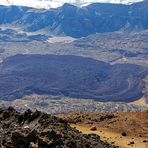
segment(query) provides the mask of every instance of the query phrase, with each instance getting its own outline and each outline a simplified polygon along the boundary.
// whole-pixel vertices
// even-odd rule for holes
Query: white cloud
[[[11,5],[26,6],[38,8],[44,8],[48,9],[51,8],[55,8],[61,6],[65,3],[70,3],[78,6],[82,6],[87,5],[91,3],[97,2],[114,3],[130,4],[132,3],[141,1],[143,0],[0,0],[0,5]]]

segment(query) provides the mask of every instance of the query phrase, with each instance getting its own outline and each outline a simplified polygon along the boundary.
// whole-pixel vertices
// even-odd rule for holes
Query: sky
[[[69,3],[79,6],[84,6],[95,2],[99,2],[103,3],[101,2],[110,3],[115,3],[130,4],[136,2],[143,1],[141,0],[0,0],[0,5],[11,5],[26,6],[37,8],[44,8],[46,9],[59,7],[63,5],[65,3]]]

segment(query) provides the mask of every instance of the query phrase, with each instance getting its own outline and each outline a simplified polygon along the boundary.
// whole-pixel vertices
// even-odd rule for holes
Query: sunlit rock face
[[[25,6],[37,8],[43,8],[47,9],[52,8],[56,8],[61,6],[65,3],[69,3],[74,5],[79,6],[81,7],[89,4],[94,3],[100,2],[101,3],[117,3],[126,4],[130,4],[142,1],[144,0],[1,0],[0,3],[0,5],[10,5]]]

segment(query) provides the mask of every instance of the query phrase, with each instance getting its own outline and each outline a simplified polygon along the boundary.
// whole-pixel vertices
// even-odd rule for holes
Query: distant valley
[[[36,108],[40,109],[44,107],[50,112],[46,107],[53,103],[50,96],[59,97],[66,107],[61,109],[58,105],[58,100],[56,104],[57,110],[55,108],[54,113],[61,112],[66,108],[69,111],[75,108],[80,111],[90,108],[90,111],[98,110],[113,111],[134,111],[145,110],[148,106],[136,105],[129,105],[128,103],[134,102],[144,97],[147,105],[148,91],[148,21],[147,0],[144,1],[130,5],[114,4],[102,4],[98,3],[89,5],[85,7],[79,8],[70,4],[66,4],[61,7],[47,10],[24,7],[12,6],[8,7],[4,6],[0,6],[0,21],[0,106],[12,105],[19,109],[19,105],[22,109],[31,108]],[[68,106],[68,98],[73,105],[70,109]],[[77,99],[81,102],[75,104],[73,99]],[[33,105],[30,101],[28,103],[28,98],[36,104]],[[94,105],[88,104],[91,99]],[[33,95],[37,95],[41,99],[37,99]],[[84,109],[79,107],[84,104]],[[113,106],[118,109],[113,110]],[[21,104],[18,99],[22,100]],[[102,102],[104,103],[102,108]]]
[[[142,97],[143,93],[144,84],[142,81],[147,74],[148,73],[147,69],[140,66],[129,64],[120,64],[110,65],[106,63],[98,61],[88,58],[84,58],[76,56],[63,56],[47,55],[43,56],[39,55],[16,55],[16,56],[8,58],[3,61],[0,66],[0,98],[2,98],[10,100],[20,98],[25,95],[38,94],[57,95],[61,95],[69,97],[82,98],[90,98],[94,99],[98,101],[105,101],[130,102],[134,101],[139,98]]]
[[[90,0],[85,1],[81,0],[75,0],[64,2],[66,1],[38,0],[23,1],[15,0],[2,0],[0,7],[0,147],[25,148],[47,148],[52,147],[77,148],[86,148],[90,147],[95,148],[146,148],[148,143],[147,139],[148,133],[148,124],[146,119],[148,118],[148,0],[99,0],[109,3],[94,3]]]

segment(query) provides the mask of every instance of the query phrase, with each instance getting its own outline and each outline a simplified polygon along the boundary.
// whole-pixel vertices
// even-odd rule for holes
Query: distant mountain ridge
[[[137,3],[130,5],[117,4],[95,3],[81,8],[74,6],[70,4],[65,4],[61,7],[53,9],[46,10],[42,10],[34,9],[26,7],[10,6],[11,7],[0,6],[0,24],[13,25],[19,27],[23,30],[30,32],[34,32],[42,29],[52,34],[56,35],[69,36],[77,38],[83,37],[92,34],[106,32],[123,31],[127,31],[127,32],[143,30],[148,29],[148,1],[147,0]]]

